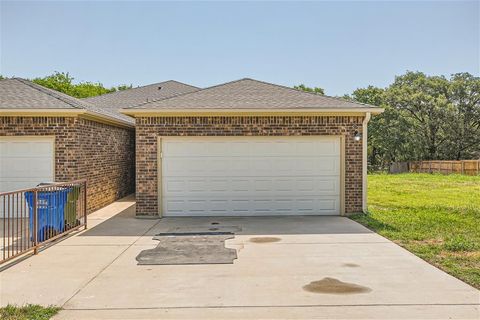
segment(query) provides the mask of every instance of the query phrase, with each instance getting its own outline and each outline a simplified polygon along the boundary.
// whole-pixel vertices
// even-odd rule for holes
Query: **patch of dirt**
[[[321,280],[311,282],[310,284],[303,286],[303,289],[308,292],[326,294],[337,294],[341,295],[350,294],[354,294],[367,293],[371,291],[371,289],[357,284],[343,282],[337,279],[333,278],[326,277]]]
[[[251,237],[249,241],[253,243],[268,243],[277,242],[281,240],[281,238],[275,237],[253,237],[252,239]]]
[[[455,251],[457,252],[449,251],[444,251],[440,252],[439,256],[443,258],[454,257],[459,258],[478,259],[480,259],[480,251]]]
[[[443,239],[427,239],[423,240],[411,240],[405,241],[397,240],[401,243],[408,244],[412,244],[431,245],[441,245],[445,242],[444,241]]]
[[[360,265],[353,263],[344,263],[343,266],[346,267],[360,267]]]

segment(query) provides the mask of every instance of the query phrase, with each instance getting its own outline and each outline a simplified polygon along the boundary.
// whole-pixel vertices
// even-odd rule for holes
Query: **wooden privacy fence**
[[[453,174],[478,175],[480,174],[480,160],[461,160],[455,161],[441,160],[436,161],[423,161],[403,162],[399,162],[393,163],[390,167],[390,173],[414,172],[417,173],[430,173]]]

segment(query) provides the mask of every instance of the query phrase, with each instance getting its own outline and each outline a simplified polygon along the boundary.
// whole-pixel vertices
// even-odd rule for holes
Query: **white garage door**
[[[161,194],[163,216],[248,216],[271,215],[340,215],[340,139],[336,137],[317,137],[188,137],[162,138],[162,187]]]
[[[54,181],[54,137],[0,137],[0,191],[12,191],[26,188],[35,187],[38,183]]]

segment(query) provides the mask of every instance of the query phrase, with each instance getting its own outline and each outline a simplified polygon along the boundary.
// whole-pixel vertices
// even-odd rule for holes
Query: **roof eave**
[[[126,128],[133,129],[135,128],[135,124],[132,122],[127,121],[108,116],[93,112],[89,111],[86,111],[85,113],[80,116],[89,119],[107,124],[114,125]]]
[[[369,113],[373,115],[382,113],[385,109],[381,108],[367,108],[364,107],[360,108],[320,108],[316,109],[312,108],[294,109],[205,109],[126,109],[121,109],[120,112],[133,117],[156,116],[171,116],[194,115],[276,115],[348,115],[361,116]]]
[[[123,127],[134,128],[135,124],[130,122],[94,112],[84,109],[27,109],[14,108],[10,109],[0,109],[0,116],[8,116],[12,117],[14,116],[49,117],[81,117],[108,124]]]

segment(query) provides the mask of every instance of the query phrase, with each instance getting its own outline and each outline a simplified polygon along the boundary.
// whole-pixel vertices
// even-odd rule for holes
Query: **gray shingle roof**
[[[181,94],[173,97],[134,106],[135,109],[248,109],[319,109],[342,108],[355,109],[364,108],[376,108],[373,106],[349,101],[339,98],[335,98],[302,91],[287,87],[273,84],[247,78],[199,90],[192,93]]]
[[[0,109],[58,109],[83,108],[80,100],[75,99],[52,90],[43,87],[26,80],[17,78],[8,79],[0,80]]]
[[[150,101],[154,101],[182,94],[193,92],[200,90],[199,88],[176,81],[170,80],[145,86],[114,92],[94,97],[86,98],[83,100],[100,107],[110,109],[115,111],[122,108],[126,108],[141,104]]]
[[[132,118],[115,111],[108,110],[100,108],[89,103],[62,93],[39,85],[27,80],[19,78],[13,78],[0,80],[0,109],[25,109],[82,109],[110,118],[132,124],[135,122]]]

